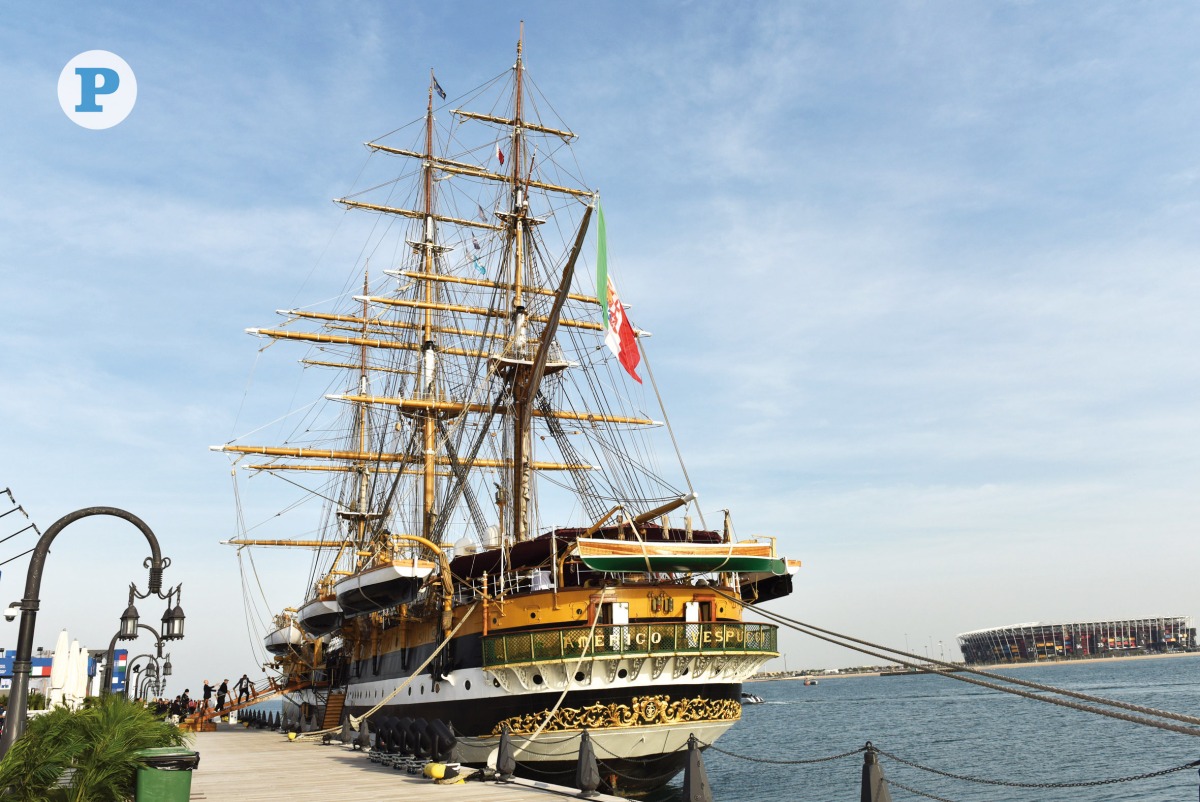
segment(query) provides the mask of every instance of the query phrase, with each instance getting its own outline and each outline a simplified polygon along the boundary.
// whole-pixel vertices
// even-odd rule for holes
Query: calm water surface
[[[1119,777],[1169,768],[1200,758],[1200,738],[1155,729],[996,692],[938,676],[917,675],[894,677],[851,677],[821,680],[818,686],[805,686],[799,681],[748,683],[745,689],[767,699],[765,704],[744,707],[743,720],[717,743],[735,753],[782,759],[814,758],[844,752],[870,741],[882,749],[924,765],[966,775],[1027,782],[1074,781]],[[1009,675],[1128,702],[1194,715],[1200,714],[1200,655],[1166,659],[1088,663],[1007,670]],[[858,800],[862,756],[808,766],[777,766],[746,762],[709,750],[703,755],[716,802],[748,802]],[[885,776],[919,790],[959,802],[994,800],[1137,800],[1147,802],[1197,800],[1200,779],[1195,768],[1151,780],[1081,789],[1024,789],[991,787],[938,777],[883,758]],[[896,801],[922,798],[892,786]]]

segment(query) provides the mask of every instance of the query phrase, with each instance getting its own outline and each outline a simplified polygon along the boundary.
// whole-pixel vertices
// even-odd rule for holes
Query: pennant
[[[487,218],[486,213],[482,206],[477,203],[478,217],[481,222],[487,222]]]
[[[474,259],[474,266],[481,276],[486,276],[486,271],[484,267],[480,263],[477,256]]]
[[[505,161],[505,157],[500,147],[499,143],[497,143],[496,150],[496,155],[501,165],[503,165]]]
[[[439,95],[442,100],[446,99],[447,95],[438,82],[435,76],[431,74],[433,85],[434,91]]]
[[[472,237],[472,244],[476,251],[481,250],[481,247],[478,241],[475,237]]]
[[[632,378],[639,383],[643,382],[636,372],[640,359],[635,333],[613,284],[607,273],[607,254],[605,221],[602,209],[597,201],[598,223],[597,267],[597,292],[602,312],[605,340],[606,344]]]

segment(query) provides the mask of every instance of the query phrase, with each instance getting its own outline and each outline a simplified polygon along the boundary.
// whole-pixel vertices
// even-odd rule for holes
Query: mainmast
[[[521,385],[517,380],[519,371],[526,369],[522,362],[528,359],[528,323],[524,304],[523,285],[526,252],[525,243],[528,202],[521,184],[523,159],[522,146],[523,82],[523,20],[518,41],[515,69],[515,93],[510,154],[512,163],[510,175],[512,204],[511,219],[513,266],[512,298],[514,367],[510,379],[515,392],[512,420],[513,470],[512,479],[513,497],[511,501],[513,540],[518,542],[526,539],[529,524],[527,514],[530,498],[530,453],[532,446],[528,409],[533,397],[519,392]]]
[[[420,383],[416,397],[435,401],[437,357],[433,333],[434,296],[435,285],[431,277],[435,272],[435,224],[433,213],[434,156],[433,151],[433,110],[432,101],[436,79],[431,68],[426,117],[425,154],[423,166],[423,210],[425,214],[423,232],[423,253],[424,293],[422,358],[418,376]],[[430,538],[436,518],[435,502],[436,494],[436,412],[428,409],[421,414],[423,451],[423,486],[422,537]]]

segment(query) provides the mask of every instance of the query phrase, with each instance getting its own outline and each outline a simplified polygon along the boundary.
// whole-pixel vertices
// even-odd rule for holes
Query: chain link
[[[921,797],[933,800],[937,802],[954,802],[951,800],[926,792],[915,789],[889,778],[886,781],[889,786],[898,788]]]
[[[671,779],[681,771],[682,767],[673,769],[666,773],[651,777],[640,777],[626,774],[615,769],[602,761],[597,761],[598,766],[618,777],[628,780],[640,783],[648,782],[652,783]]]
[[[874,751],[881,755],[904,765],[944,777],[973,783],[1016,788],[1074,788],[1091,787],[1130,782],[1159,777],[1200,766],[1200,759],[1174,767],[1132,776],[1084,781],[1030,783],[989,779],[957,774],[925,766],[903,758],[881,749],[875,748]]]
[[[864,752],[867,747],[860,747],[850,751],[825,757],[807,759],[785,760],[762,758],[756,758],[734,753],[718,747],[713,744],[706,744],[705,746],[714,751],[734,758],[757,763],[780,765],[791,765],[814,764],[842,759]]]

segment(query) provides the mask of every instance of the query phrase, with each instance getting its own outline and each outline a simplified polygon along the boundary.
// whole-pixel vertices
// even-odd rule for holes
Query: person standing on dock
[[[247,674],[244,674],[235,684],[235,688],[238,692],[237,700],[237,704],[241,705],[244,700],[248,701],[251,695],[251,684]]]
[[[228,679],[223,680],[216,693],[216,711],[221,713],[224,709],[225,703],[229,690],[228,685]]]

